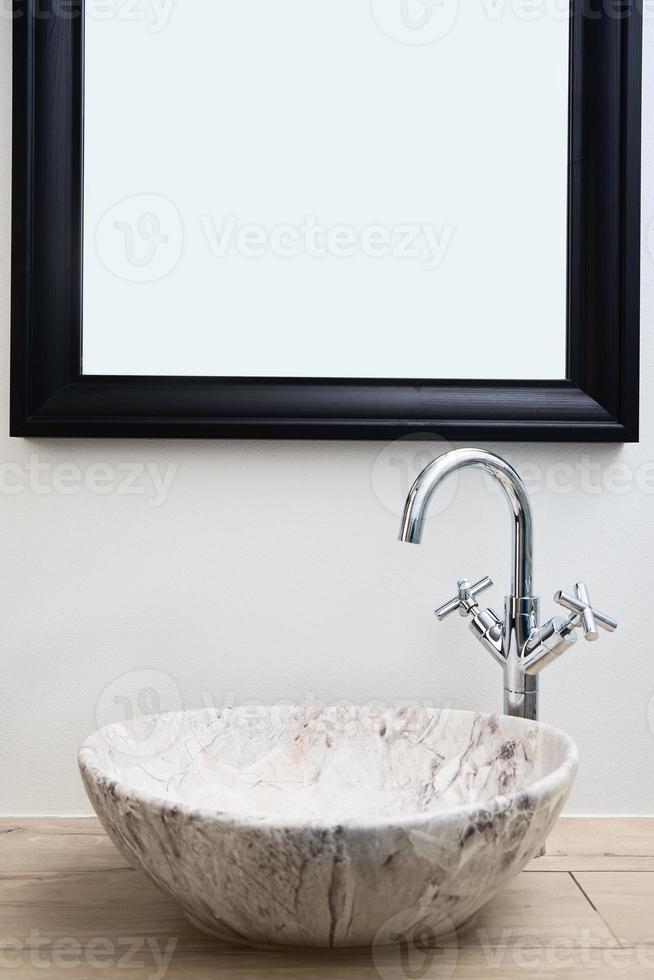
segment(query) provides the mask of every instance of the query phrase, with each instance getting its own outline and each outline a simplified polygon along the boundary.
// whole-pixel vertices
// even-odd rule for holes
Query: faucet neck
[[[509,505],[512,523],[511,572],[511,594],[518,599],[533,597],[533,519],[531,507],[524,484],[514,469],[502,460],[504,469],[510,471],[511,476],[508,480],[505,471],[495,471],[487,466],[483,467],[496,478],[502,487]]]
[[[460,449],[446,453],[429,464],[420,475],[409,493],[404,514],[400,536],[402,540],[417,543],[421,540],[424,521],[430,500],[444,478],[458,470],[469,467],[477,467],[486,471],[500,484],[509,505],[512,523],[511,595],[519,599],[532,596],[533,587],[533,518],[526,488],[518,473],[503,459],[486,451],[475,449]]]

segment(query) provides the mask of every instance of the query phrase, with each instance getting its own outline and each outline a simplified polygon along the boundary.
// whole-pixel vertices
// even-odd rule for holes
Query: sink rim
[[[437,810],[425,810],[374,818],[353,817],[295,820],[277,815],[262,816],[238,811],[223,811],[192,805],[187,802],[167,798],[110,777],[89,758],[89,753],[95,754],[94,741],[109,729],[124,727],[126,722],[115,722],[100,728],[87,737],[78,751],[78,764],[84,783],[88,779],[108,790],[120,800],[128,800],[171,815],[181,815],[193,821],[214,823],[232,827],[257,828],[298,833],[308,831],[333,831],[336,827],[351,832],[368,832],[394,828],[418,827],[430,823],[452,821],[497,806],[500,800],[508,808],[525,794],[534,799],[555,795],[563,791],[567,795],[573,783],[578,767],[578,749],[573,737],[561,729],[541,721],[534,721],[491,712],[479,712],[466,709],[444,708],[436,711],[488,719],[510,719],[512,725],[525,731],[536,729],[544,733],[550,732],[561,741],[564,758],[556,768],[525,787],[477,801]],[[152,717],[162,718],[214,712],[219,716],[239,710],[237,706],[223,710],[202,708],[153,713]]]

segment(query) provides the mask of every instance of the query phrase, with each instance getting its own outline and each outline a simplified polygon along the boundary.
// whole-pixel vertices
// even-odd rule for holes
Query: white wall
[[[0,422],[0,462],[3,486],[0,492],[0,814],[74,813],[88,810],[76,769],[75,752],[83,737],[117,710],[113,698],[154,685],[165,708],[178,698],[186,707],[231,701],[297,699],[311,692],[320,699],[426,699],[463,707],[497,709],[501,694],[501,672],[457,619],[439,627],[430,610],[449,596],[457,576],[492,574],[499,585],[491,598],[499,605],[508,574],[508,525],[503,501],[487,492],[482,474],[463,474],[445,514],[433,518],[421,549],[398,544],[396,538],[401,489],[397,459],[414,462],[415,448],[362,444],[258,442],[118,442],[9,439],[6,435],[9,380],[9,151],[6,137],[0,149],[1,201],[2,418]],[[532,478],[539,473],[548,486],[535,493],[537,585],[549,613],[552,592],[585,578],[597,605],[620,619],[620,631],[594,645],[582,643],[542,676],[542,717],[574,734],[581,751],[580,773],[568,809],[572,813],[654,813],[654,654],[650,621],[654,589],[654,393],[647,379],[653,368],[654,263],[644,243],[654,215],[654,29],[647,22],[645,51],[643,322],[642,442],[635,446],[491,445]],[[115,468],[128,464],[178,466],[170,492],[162,506],[153,507],[151,481],[142,495],[83,488],[76,495],[59,492],[76,481],[76,472],[54,469],[65,462],[85,473],[99,461]],[[10,126],[10,22],[0,18],[0,123],[5,134]],[[30,480],[48,493],[30,489],[29,458],[41,468]],[[554,483],[569,480],[571,493],[554,492]],[[604,478],[610,488],[595,494],[588,489]],[[22,480],[24,489],[8,494],[7,484]]]

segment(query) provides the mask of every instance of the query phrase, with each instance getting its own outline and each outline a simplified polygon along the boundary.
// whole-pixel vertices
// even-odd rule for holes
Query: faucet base
[[[504,702],[503,709],[504,713],[511,716],[524,718],[530,720],[538,720],[538,679],[535,677],[524,678],[529,681],[529,690],[515,691],[504,689]]]

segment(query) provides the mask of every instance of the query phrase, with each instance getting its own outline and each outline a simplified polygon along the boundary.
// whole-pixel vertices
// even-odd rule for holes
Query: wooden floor
[[[475,980],[479,978],[598,978],[654,978],[654,818],[561,820],[549,841],[547,855],[534,861],[518,879],[457,936],[457,942],[440,950],[421,949],[419,943],[381,949],[328,951],[296,950],[257,951],[214,944],[188,924],[178,907],[126,863],[105,836],[95,819],[0,819],[0,977],[88,980],[115,977],[125,980],[193,980],[208,977],[226,980]]]

